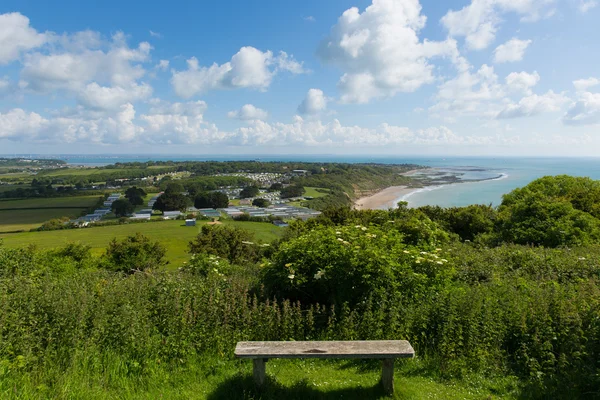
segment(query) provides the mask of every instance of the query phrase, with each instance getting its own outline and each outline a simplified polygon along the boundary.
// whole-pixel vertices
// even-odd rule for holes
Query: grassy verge
[[[25,374],[11,371],[0,377],[0,396],[4,399],[26,398],[31,399],[203,399],[274,399],[354,399],[358,400],[391,398],[398,399],[508,399],[517,398],[517,386],[511,378],[491,379],[475,376],[471,379],[458,381],[444,381],[420,372],[417,361],[400,362],[395,371],[395,392],[393,396],[385,396],[379,384],[380,364],[373,360],[350,361],[346,360],[270,360],[267,364],[267,380],[263,389],[257,390],[252,379],[252,361],[237,361],[214,357],[204,357],[177,367],[163,366],[157,363],[148,367],[145,374],[137,374],[118,357],[112,357],[101,370],[90,358],[71,366],[65,371],[55,370],[51,367],[39,372]]]
[[[40,232],[27,232],[11,234],[0,234],[0,238],[6,247],[23,247],[29,245],[35,245],[42,249],[54,248],[63,246],[70,242],[80,242],[91,246],[93,254],[100,255],[113,238],[122,239],[138,232],[154,240],[160,241],[167,249],[167,256],[171,266],[176,269],[185,261],[189,259],[188,248],[188,243],[198,234],[199,228],[204,222],[198,221],[198,227],[186,227],[184,221],[159,221],[161,222],[127,224],[101,227]],[[242,228],[253,232],[257,241],[270,242],[281,236],[282,230],[268,223],[231,221],[224,221],[224,223]]]

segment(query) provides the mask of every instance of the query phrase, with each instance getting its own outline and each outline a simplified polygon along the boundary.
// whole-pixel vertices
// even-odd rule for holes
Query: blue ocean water
[[[398,199],[408,201],[410,207],[417,207],[422,205],[461,206],[472,204],[500,204],[503,195],[518,187],[522,187],[541,176],[566,174],[574,176],[585,176],[600,180],[600,158],[534,158],[512,157],[501,158],[487,157],[429,157],[332,155],[157,155],[148,154],[144,155],[51,155],[75,165],[100,166],[120,162],[140,162],[152,160],[170,161],[234,161],[239,160],[286,161],[366,163],[372,162],[390,164],[410,163],[443,169],[479,168],[484,171],[468,172],[464,178],[477,179],[502,176],[500,179],[479,182],[461,183],[429,187]],[[36,157],[50,157],[47,155],[32,155]]]

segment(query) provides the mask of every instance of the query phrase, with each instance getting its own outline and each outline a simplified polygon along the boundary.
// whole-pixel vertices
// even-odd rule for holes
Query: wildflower
[[[364,231],[365,231],[368,229],[365,227],[360,228]]]
[[[339,231],[334,232],[337,234],[335,235],[341,235],[341,232]]]
[[[436,263],[441,265],[444,263],[442,261],[437,261]]]
[[[323,270],[319,270],[315,275],[314,273],[314,279],[318,280],[322,278],[324,274],[324,271]]]
[[[288,278],[291,280],[292,280],[296,277],[295,276],[294,274],[290,274],[289,276],[288,274]]]
[[[403,253],[407,254],[411,254],[410,253],[408,250],[404,250]]]
[[[285,267],[288,268],[292,266],[292,263],[289,263],[285,264]]]
[[[436,252],[441,251],[443,250],[440,248],[436,248],[435,250]]]
[[[423,251],[419,253],[423,255],[428,254],[427,252]]]
[[[343,242],[345,241],[341,238],[337,238],[338,241]]]
[[[361,228],[361,225],[356,225],[355,228]]]
[[[249,241],[242,241],[243,244],[254,245],[254,243]]]
[[[578,260],[583,261],[587,259],[584,257],[579,257]]]
[[[416,260],[415,263],[420,264],[420,260]]]
[[[441,261],[445,263],[449,261],[445,259],[441,259]]]

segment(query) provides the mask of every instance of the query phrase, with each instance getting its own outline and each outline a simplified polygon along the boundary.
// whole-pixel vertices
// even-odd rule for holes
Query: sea
[[[397,201],[408,201],[410,208],[426,205],[438,205],[443,207],[462,206],[473,204],[489,204],[496,206],[501,203],[503,195],[536,179],[544,176],[565,174],[600,179],[600,158],[588,158],[482,157],[411,157],[405,156],[345,155],[158,155],[139,155],[27,155],[31,157],[59,158],[73,165],[102,166],[118,162],[169,161],[239,161],[244,160],[326,162],[398,164],[408,163],[431,167],[441,172],[460,172],[462,182],[450,184],[430,186],[403,196]]]

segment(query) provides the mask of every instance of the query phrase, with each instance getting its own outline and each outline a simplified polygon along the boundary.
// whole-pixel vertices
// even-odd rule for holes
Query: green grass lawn
[[[161,222],[139,223],[99,227],[41,232],[28,232],[8,234],[0,234],[5,246],[12,247],[21,247],[33,244],[42,249],[46,249],[64,246],[70,242],[80,242],[91,246],[93,254],[101,255],[108,244],[113,238],[122,239],[138,232],[154,240],[160,241],[167,249],[167,258],[173,268],[177,268],[185,261],[189,259],[188,244],[198,233],[200,225],[207,222],[199,221],[197,227],[186,227],[184,221],[159,221]],[[258,241],[270,242],[282,235],[282,229],[268,223],[233,221],[224,221],[225,224],[236,226],[253,232]]]
[[[515,399],[519,397],[515,382],[509,378],[492,380],[477,376],[472,379],[460,381],[444,381],[417,370],[418,360],[411,360],[397,364],[395,371],[395,392],[393,396],[386,396],[379,385],[380,373],[380,362],[372,360],[290,360],[272,359],[267,362],[267,378],[264,388],[257,390],[252,379],[252,362],[248,360],[229,360],[213,357],[204,357],[196,361],[187,363],[185,367],[171,368],[158,365],[147,366],[148,375],[143,377],[127,377],[127,368],[116,360],[111,362],[105,372],[92,372],[81,365],[74,365],[65,372],[48,369],[32,374],[19,374],[18,370],[0,380],[0,396],[4,399],[20,398],[35,399],[55,398],[66,399],[187,399],[230,400],[246,399],[277,400],[342,399],[346,400],[397,399],[413,400],[430,399],[457,400],[472,399]]]
[[[327,195],[327,193],[325,193],[317,191],[317,189],[326,190],[328,191],[328,189],[319,188],[313,187],[305,187],[305,191],[304,196],[309,196],[314,198],[323,197]]]

